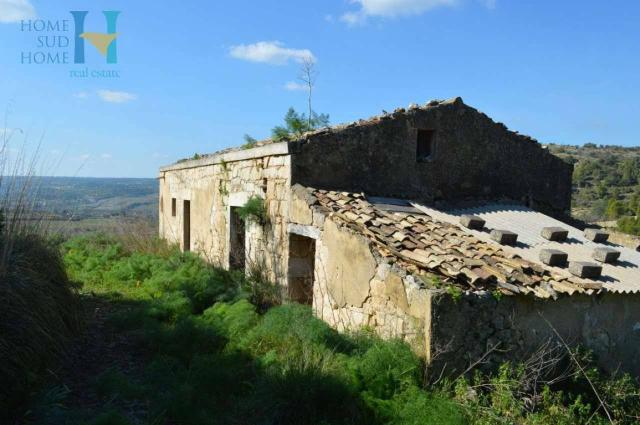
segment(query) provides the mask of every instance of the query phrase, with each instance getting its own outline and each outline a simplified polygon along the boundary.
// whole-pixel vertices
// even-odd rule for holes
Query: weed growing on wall
[[[253,221],[262,224],[266,223],[267,215],[264,200],[257,196],[252,196],[243,206],[238,208],[238,214],[243,221]]]

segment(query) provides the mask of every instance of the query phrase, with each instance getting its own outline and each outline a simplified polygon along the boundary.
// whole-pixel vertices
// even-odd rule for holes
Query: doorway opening
[[[314,269],[315,263],[315,250],[316,240],[311,238],[295,234],[290,234],[289,239],[288,283],[288,288],[289,298],[293,301],[303,304],[311,305],[313,301]]]
[[[229,265],[230,269],[236,269],[245,270],[245,224],[238,213],[240,207],[230,207],[230,231],[229,254]]]
[[[191,240],[190,235],[190,200],[184,200],[183,203],[183,251],[185,252],[190,251],[191,247],[190,240]]]

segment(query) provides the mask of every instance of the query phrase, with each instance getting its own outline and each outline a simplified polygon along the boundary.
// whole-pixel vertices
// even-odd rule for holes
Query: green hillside
[[[98,232],[116,233],[123,225],[133,223],[143,224],[148,230],[155,229],[158,219],[158,184],[155,178],[96,178],[74,177],[14,177],[16,187],[29,186],[28,195],[32,199],[26,203],[30,206],[31,214],[35,220],[39,220],[44,216],[52,231],[70,235]]]
[[[150,178],[96,178],[74,177],[35,177],[32,183],[37,200],[35,204],[36,210],[42,211],[62,217],[78,219],[91,218],[105,218],[117,216],[134,216],[157,217],[158,184],[156,179]]]
[[[640,147],[607,146],[591,144],[586,144],[582,146],[572,146],[551,144],[547,146],[551,152],[568,162],[574,165],[572,215],[577,218],[590,222],[616,220],[619,230],[628,233],[640,235],[640,221],[637,217],[640,209]]]

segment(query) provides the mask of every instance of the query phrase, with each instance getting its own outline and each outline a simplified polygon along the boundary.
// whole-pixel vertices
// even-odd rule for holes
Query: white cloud
[[[109,160],[113,158],[112,154],[108,153],[102,153],[100,156],[101,159],[105,160]]]
[[[28,0],[0,0],[0,23],[17,23],[24,19],[30,19],[36,16],[34,8]]]
[[[308,86],[305,84],[292,81],[288,81],[284,86],[285,90],[292,91],[296,91],[307,90]]]
[[[83,154],[78,157],[81,161],[86,161],[90,159],[91,157],[91,155],[89,154]]]
[[[79,99],[85,99],[90,95],[86,92],[82,91],[73,94],[73,97]]]
[[[341,16],[341,20],[350,25],[354,25],[364,23],[368,17],[394,17],[414,15],[418,15],[438,7],[453,6],[458,4],[460,0],[352,0],[352,2],[360,5],[360,10],[348,12]]]
[[[137,95],[128,92],[120,91],[102,90],[98,90],[98,95],[103,101],[113,103],[123,103],[135,100],[137,99]]]
[[[291,60],[300,63],[306,60],[316,61],[315,55],[308,49],[294,49],[285,47],[282,42],[274,41],[262,41],[252,44],[231,46],[229,53],[232,57],[247,61],[280,65],[288,63]]]

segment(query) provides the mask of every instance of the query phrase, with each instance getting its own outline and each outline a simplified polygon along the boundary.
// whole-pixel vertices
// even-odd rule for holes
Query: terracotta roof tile
[[[369,238],[381,256],[391,259],[405,268],[434,273],[442,276],[451,283],[467,287],[472,290],[498,290],[507,295],[530,293],[541,298],[557,298],[559,294],[591,293],[603,289],[600,283],[571,277],[561,276],[545,266],[527,261],[497,245],[479,239],[458,226],[432,217],[426,214],[411,214],[385,211],[368,202],[362,194],[308,189],[311,205],[318,204],[322,211],[330,212],[332,218]]]

